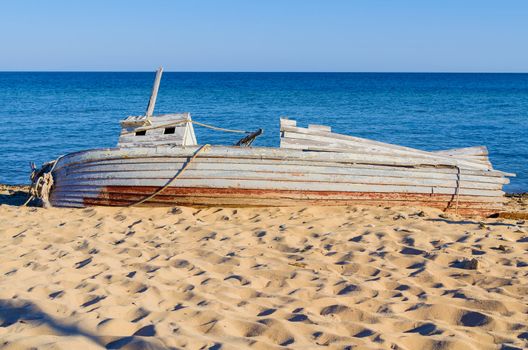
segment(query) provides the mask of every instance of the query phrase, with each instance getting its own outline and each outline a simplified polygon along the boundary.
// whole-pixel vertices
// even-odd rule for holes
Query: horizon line
[[[378,74],[528,74],[528,71],[288,71],[284,70],[272,71],[258,71],[216,70],[218,71],[210,70],[184,70],[180,71],[164,70],[164,73],[269,73],[284,73],[313,74]],[[149,73],[156,72],[156,70],[0,70],[0,73]]]

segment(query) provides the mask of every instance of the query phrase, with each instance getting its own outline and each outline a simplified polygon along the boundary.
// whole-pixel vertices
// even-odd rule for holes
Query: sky
[[[161,65],[168,71],[267,71],[338,72],[528,72],[528,0],[248,0],[86,0],[0,0],[0,71],[151,71]]]

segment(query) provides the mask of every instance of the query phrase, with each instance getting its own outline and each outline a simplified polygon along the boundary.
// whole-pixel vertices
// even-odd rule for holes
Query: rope
[[[456,201],[455,210],[455,214],[458,214],[459,198],[460,187],[461,177],[461,170],[459,166],[458,165],[456,166],[457,172],[457,185],[455,195],[456,193]]]
[[[250,131],[246,131],[233,129],[229,129],[217,127],[210,125],[194,121],[191,121],[191,123],[215,130],[227,132],[236,133],[240,133],[247,134],[251,133]]]
[[[173,178],[168,181],[165,185],[156,191],[152,194],[137,202],[130,204],[129,207],[131,207],[139,205],[153,198],[170,186],[174,181],[180,177],[199,154],[199,153],[207,151],[210,147],[210,145],[209,144],[205,144],[199,148],[184,166],[180,170],[180,171],[175,174]]]
[[[446,210],[450,208],[452,204],[453,198],[455,199],[455,214],[458,214],[459,200],[460,187],[461,177],[461,171],[460,166],[456,165],[454,166],[457,170],[457,177],[456,184],[455,193],[452,198],[448,204],[446,208]]]
[[[142,127],[135,129],[132,131],[122,133],[121,135],[133,134],[139,131],[146,131],[155,129],[164,128],[175,126],[186,123],[190,123],[194,124],[214,130],[235,133],[248,134],[252,132],[248,131],[233,129],[222,128],[207,124],[195,121],[183,120],[175,122],[156,126],[148,127]]]
[[[22,204],[22,208],[23,207],[27,206],[30,202],[30,201],[34,199],[34,197],[35,196],[31,195],[31,189],[30,192],[28,199],[23,203],[25,204]]]
[[[27,206],[33,199],[37,198],[41,199],[44,207],[48,207],[51,206],[49,200],[49,195],[52,187],[54,183],[52,172],[54,171],[56,164],[65,156],[61,155],[56,160],[46,163],[39,171],[33,170],[31,177],[32,183],[29,192],[29,196],[25,203],[21,206]],[[51,165],[50,171],[43,172],[46,166],[48,166]]]

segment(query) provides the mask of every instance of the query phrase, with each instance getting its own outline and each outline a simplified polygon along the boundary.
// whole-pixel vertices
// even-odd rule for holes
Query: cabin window
[[[165,127],[164,134],[174,134],[175,132],[175,127],[167,127],[166,129]]]
[[[135,135],[138,136],[145,136],[146,134],[146,130],[142,130],[140,131],[136,131]]]

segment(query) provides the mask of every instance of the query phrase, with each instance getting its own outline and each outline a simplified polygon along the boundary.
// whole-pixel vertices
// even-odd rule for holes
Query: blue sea
[[[436,150],[477,145],[487,145],[494,168],[518,174],[505,189],[511,192],[528,191],[528,74],[335,73],[167,73],[163,75],[155,113],[190,112],[195,120],[223,127],[250,130],[262,127],[265,132],[254,145],[279,146],[279,116],[287,116],[296,119],[300,125],[315,123],[329,125],[337,132],[428,150]],[[0,151],[2,161],[0,183],[15,184],[29,184],[30,162],[42,163],[69,152],[92,148],[115,146],[118,138],[120,120],[127,116],[143,114],[148,102],[155,73],[67,72],[1,72],[0,77]],[[233,144],[241,135],[217,132],[196,126],[199,143]]]

